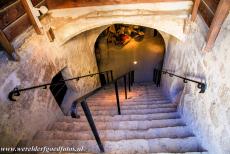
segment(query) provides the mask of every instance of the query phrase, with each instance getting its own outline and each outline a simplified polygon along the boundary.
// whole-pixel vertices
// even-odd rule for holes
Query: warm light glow
[[[139,62],[136,61],[134,61],[133,64],[135,65]]]

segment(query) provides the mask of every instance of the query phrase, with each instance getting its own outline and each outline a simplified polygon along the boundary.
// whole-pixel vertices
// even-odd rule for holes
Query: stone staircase
[[[101,139],[105,149],[105,153],[122,153],[127,154],[136,153],[140,154],[153,153],[204,153],[202,148],[197,141],[195,136],[190,132],[185,123],[181,120],[180,116],[177,112],[177,104],[172,103],[167,98],[162,95],[161,91],[151,84],[139,84],[132,87],[132,91],[128,93],[128,99],[124,100],[124,92],[123,87],[119,89],[121,104],[121,115],[117,115],[116,101],[114,89],[113,87],[108,87],[104,90],[99,91],[99,92],[87,99],[88,104],[92,114]],[[34,146],[43,146],[56,147],[60,146],[73,147],[84,147],[85,152],[92,153],[101,153],[94,138],[93,134],[81,108],[79,106],[80,119],[74,119],[70,117],[64,117],[53,124],[53,126],[48,130],[40,131],[35,135],[33,140],[30,144]]]

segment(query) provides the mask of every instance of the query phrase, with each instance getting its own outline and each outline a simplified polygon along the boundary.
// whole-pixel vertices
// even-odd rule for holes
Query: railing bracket
[[[207,84],[199,81],[194,80],[181,76],[175,74],[171,72],[169,72],[166,70],[153,69],[155,70],[153,71],[158,73],[155,74],[154,72],[154,75],[159,76],[158,72],[162,73],[163,74],[169,74],[170,77],[173,77],[174,76],[182,79],[183,81],[183,83],[188,83],[188,81],[191,82],[198,84],[197,87],[198,89],[199,87],[200,91],[199,93],[205,93],[205,92],[207,88]],[[158,81],[155,79],[158,77],[153,77],[154,79],[155,84],[157,85]]]
[[[81,78],[88,77],[92,77],[99,74],[108,73],[106,72],[111,72],[112,75],[112,70],[107,71],[101,72],[100,72],[92,74],[84,75],[85,76],[76,77],[60,81],[55,84],[49,83],[38,85],[30,87],[20,89],[17,87],[15,87],[10,93],[9,91],[8,98],[11,101],[16,101],[16,99],[14,99],[14,96],[20,96],[20,92],[21,92],[25,91],[39,88],[43,89],[47,89],[47,86],[53,85],[57,85],[64,82],[74,80],[78,81]]]
[[[199,89],[201,89],[199,93],[204,93],[207,87],[208,86],[204,83],[199,83],[198,86]]]
[[[8,99],[11,101],[15,101],[17,100],[12,97],[16,96],[20,96],[20,93],[18,88],[16,86],[8,95]]]

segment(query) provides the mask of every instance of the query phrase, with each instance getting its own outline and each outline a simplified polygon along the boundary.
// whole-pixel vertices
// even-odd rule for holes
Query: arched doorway
[[[161,68],[163,64],[163,60],[165,49],[165,43],[163,38],[157,30],[150,28],[134,25],[116,24],[110,26],[101,33],[97,39],[95,45],[95,53],[99,70],[100,71],[110,70],[110,69],[114,71],[115,78],[130,70],[135,69],[135,82],[151,82],[152,80],[153,68]]]

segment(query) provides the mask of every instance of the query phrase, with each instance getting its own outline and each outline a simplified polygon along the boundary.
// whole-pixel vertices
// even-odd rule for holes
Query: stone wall
[[[8,92],[12,90],[16,86],[25,87],[29,87],[33,85],[50,82],[55,74],[62,70],[65,78],[69,78],[98,72],[94,51],[94,44],[102,29],[96,29],[85,32],[73,38],[61,46],[55,41],[50,43],[46,35],[39,35],[35,34],[34,30],[30,29],[14,41],[14,44],[16,48],[16,52],[20,55],[21,59],[19,62],[15,62],[9,61],[2,56],[0,60],[0,80],[1,84],[0,89],[0,146],[14,146],[21,140],[30,139],[39,130],[44,129],[54,122],[58,118],[64,115],[56,103],[49,89],[46,90],[42,89],[38,89],[25,92],[22,92],[20,97],[17,97],[17,102],[10,102],[7,98]],[[100,86],[99,80],[98,76],[94,76],[67,83],[68,87],[76,93],[75,97],[81,96]],[[25,43],[21,41],[25,39]]]
[[[174,101],[178,101],[179,105],[179,110],[183,118],[187,123],[191,129],[198,137],[203,146],[211,153],[216,154],[225,154],[230,153],[230,106],[229,102],[230,98],[230,81],[229,83],[230,71],[229,67],[230,65],[230,16],[229,14],[222,28],[212,51],[205,53],[201,50],[204,46],[208,28],[200,16],[198,18],[193,26],[193,32],[188,35],[186,41],[182,42],[172,37],[168,41],[166,56],[165,55],[164,69],[171,71],[179,75],[186,76],[189,78],[201,81],[205,81],[207,84],[207,89],[204,94],[200,94],[196,84],[189,82],[185,85],[181,79],[171,78],[167,75],[163,75],[162,80],[162,86],[166,94]]]

